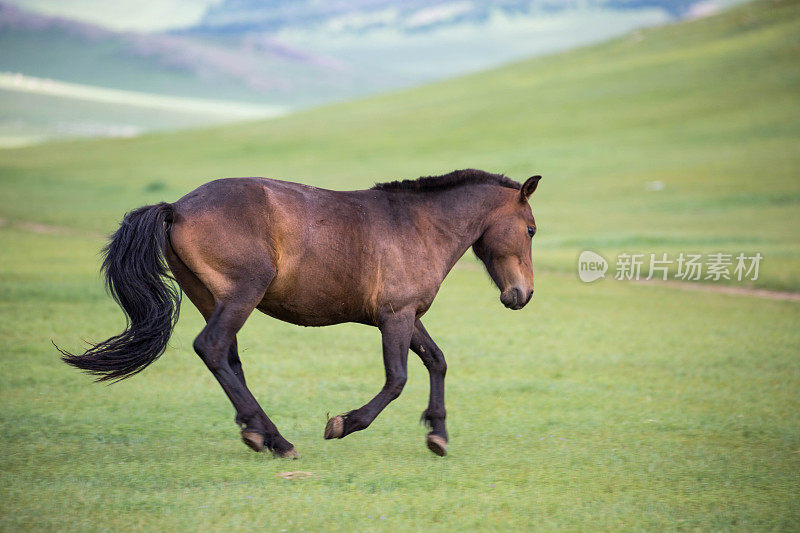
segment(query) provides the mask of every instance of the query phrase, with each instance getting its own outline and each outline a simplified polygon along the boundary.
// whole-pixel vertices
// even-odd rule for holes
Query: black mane
[[[391,191],[425,192],[442,190],[465,185],[489,184],[520,190],[521,184],[501,174],[496,174],[474,169],[465,169],[455,171],[439,176],[420,177],[414,180],[401,180],[374,184],[372,190]]]

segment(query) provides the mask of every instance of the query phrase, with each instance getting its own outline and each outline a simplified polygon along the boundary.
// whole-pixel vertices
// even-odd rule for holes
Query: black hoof
[[[340,415],[334,417],[329,419],[326,425],[324,433],[324,438],[328,440],[336,438],[341,438],[344,433],[344,418]]]
[[[445,456],[447,452],[446,451],[448,441],[442,437],[438,435],[432,434],[428,434],[426,438],[426,443],[429,450],[435,454],[441,457]]]
[[[295,460],[300,458],[299,454],[293,446],[291,449],[285,452],[280,452],[273,449],[272,453],[276,458]]]

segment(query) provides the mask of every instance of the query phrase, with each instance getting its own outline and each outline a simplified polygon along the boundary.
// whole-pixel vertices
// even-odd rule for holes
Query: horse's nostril
[[[528,295],[526,300],[526,304],[531,300],[533,295],[534,291],[535,290],[531,289]]]
[[[523,300],[523,293],[521,289],[517,288],[514,289],[515,299],[515,303],[517,306],[522,305],[524,305]]]

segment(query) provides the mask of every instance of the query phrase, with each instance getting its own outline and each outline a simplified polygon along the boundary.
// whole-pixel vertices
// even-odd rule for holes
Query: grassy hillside
[[[800,289],[800,151],[796,148],[800,127],[798,51],[800,44],[800,5],[793,1],[765,1],[709,19],[639,33],[599,46],[510,66],[503,69],[422,88],[298,114],[284,119],[211,130],[152,136],[122,141],[68,143],[2,153],[0,216],[109,231],[124,211],[145,202],[174,199],[211,177],[250,175],[276,176],[334,188],[366,187],[376,180],[434,174],[468,166],[502,172],[519,179],[538,172],[545,176],[536,209],[542,228],[535,247],[538,264],[549,269],[571,270],[577,253],[586,246],[609,255],[619,250],[761,252],[766,255],[760,287]],[[647,183],[663,181],[663,191],[649,192]]]
[[[0,115],[0,148],[31,145],[59,138],[94,137],[131,137],[146,131],[177,130],[182,128],[199,127],[242,120],[244,114],[249,113],[250,117],[280,114],[281,109],[242,105],[234,102],[171,98],[162,106],[163,96],[144,93],[124,93],[130,98],[136,97],[140,100],[133,105],[81,98],[75,98],[68,95],[46,95],[14,90],[4,90],[0,86],[0,99],[10,112]],[[184,103],[191,105],[188,109],[180,105]],[[205,101],[206,108],[201,107]]]
[[[162,131],[200,127],[284,115],[287,109],[276,106],[253,105],[239,102],[173,97],[149,93],[104,89],[99,87],[67,83],[15,74],[0,73],[0,101],[4,110],[0,115],[0,148],[36,144],[57,138],[82,137],[132,137],[147,131]]]
[[[63,143],[0,152],[0,493],[0,530],[187,530],[194,529],[347,530],[799,530],[800,398],[800,302],[673,290],[670,286],[600,282],[584,285],[573,274],[576,256],[586,246],[598,251],[761,251],[765,256],[759,286],[800,290],[798,107],[800,2],[762,1],[710,19],[645,32],[607,44],[428,87],[257,123],[123,140]],[[325,416],[358,407],[377,391],[383,380],[378,333],[367,327],[299,328],[260,316],[252,317],[238,337],[248,385],[303,458],[291,463],[252,453],[239,442],[230,403],[190,347],[203,321],[187,302],[168,351],[143,374],[113,387],[99,387],[59,362],[50,338],[69,350],[119,331],[123,318],[97,278],[97,251],[124,211],[144,203],[174,199],[210,177],[266,174],[334,188],[366,187],[375,180],[435,173],[470,166],[505,172],[519,180],[536,172],[546,176],[535,194],[537,291],[532,303],[519,313],[504,310],[480,266],[467,259],[453,270],[424,322],[448,358],[447,407],[451,444],[444,460],[427,452],[417,418],[427,402],[428,380],[422,365],[411,355],[407,389],[368,430],[339,441],[322,441]],[[310,478],[287,481],[276,474],[298,470],[312,473]],[[649,191],[651,181],[662,181],[663,191]]]

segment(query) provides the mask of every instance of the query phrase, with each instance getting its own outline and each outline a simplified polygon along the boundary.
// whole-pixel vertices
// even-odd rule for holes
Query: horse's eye
[[[536,232],[536,228],[531,226],[528,226],[527,228],[527,232],[530,238],[534,236]]]

